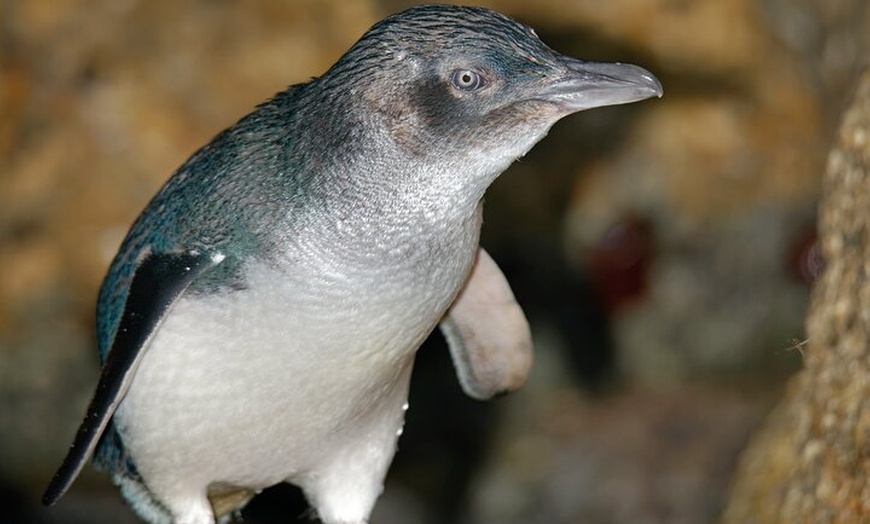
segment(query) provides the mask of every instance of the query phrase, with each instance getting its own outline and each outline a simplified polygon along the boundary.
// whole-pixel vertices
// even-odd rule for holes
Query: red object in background
[[[786,263],[786,269],[790,276],[805,284],[810,285],[819,277],[824,268],[825,263],[821,253],[816,230],[814,225],[803,230],[799,235],[792,245]]]
[[[647,220],[637,216],[629,216],[615,223],[592,245],[588,253],[587,265],[591,286],[600,305],[608,315],[614,314],[626,306],[642,298],[648,289],[648,274],[654,253],[654,246],[652,224]]]

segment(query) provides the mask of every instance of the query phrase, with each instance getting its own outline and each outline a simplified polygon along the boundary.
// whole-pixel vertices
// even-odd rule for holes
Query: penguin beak
[[[589,62],[566,57],[561,57],[566,68],[564,74],[543,88],[539,95],[540,99],[554,103],[572,112],[598,107],[630,103],[653,97],[661,97],[663,93],[662,85],[655,76],[644,68],[629,64]]]

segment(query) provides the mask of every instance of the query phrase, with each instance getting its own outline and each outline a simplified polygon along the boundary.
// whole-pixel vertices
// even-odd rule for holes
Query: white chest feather
[[[477,238],[473,235],[450,266],[430,270],[416,260],[400,271],[387,265],[360,272],[348,266],[311,263],[287,269],[259,263],[246,267],[246,289],[211,295],[197,295],[180,299],[157,333],[114,420],[148,488],[164,500],[196,496],[210,486],[229,486],[257,490],[287,479],[302,486],[315,503],[321,496],[342,496],[341,505],[322,500],[318,506],[363,511],[353,503],[370,504],[380,487],[402,425],[414,352],[439,320],[465,279],[472,262]],[[317,261],[309,252],[304,260]]]

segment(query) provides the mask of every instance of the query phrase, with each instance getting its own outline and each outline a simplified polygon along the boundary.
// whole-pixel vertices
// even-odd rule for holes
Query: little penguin
[[[324,524],[365,524],[381,491],[402,427],[415,351],[436,326],[445,334],[462,388],[471,397],[483,399],[521,387],[532,363],[532,343],[528,324],[497,264],[478,246],[485,189],[515,160],[523,156],[564,116],[589,108],[633,102],[663,94],[661,85],[649,71],[633,65],[584,61],[561,55],[545,45],[531,28],[485,8],[419,5],[374,24],[324,75],[279,93],[220,134],[186,161],[157,193],[131,227],[109,269],[98,295],[96,329],[102,368],[95,394],[68,454],[42,499],[51,506],[65,493],[88,460],[109,473],[139,517],[152,524],[211,524],[223,522],[259,491],[282,481],[298,485]]]

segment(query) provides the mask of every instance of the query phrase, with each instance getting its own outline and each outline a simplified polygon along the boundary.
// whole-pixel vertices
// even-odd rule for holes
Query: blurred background
[[[407,428],[372,524],[705,523],[717,521],[739,453],[801,363],[804,315],[811,283],[823,265],[815,251],[815,210],[827,149],[854,79],[870,50],[870,8],[865,0],[498,0],[477,2],[528,23],[553,49],[586,59],[639,63],[657,74],[666,89],[664,99],[576,114],[558,124],[544,141],[500,178],[488,194],[483,243],[502,267],[532,322],[537,347],[535,372],[523,391],[487,404],[462,396],[443,343],[436,335],[422,348],[413,380]],[[324,72],[373,22],[414,3],[396,0],[230,1],[0,0],[0,523],[136,523],[105,476],[88,470],[56,508],[43,510],[37,500],[73,437],[98,376],[92,315],[98,284],[127,227],[174,168],[213,136],[276,92]],[[250,523],[305,521],[304,504],[294,489],[278,486],[254,500],[244,517]]]

